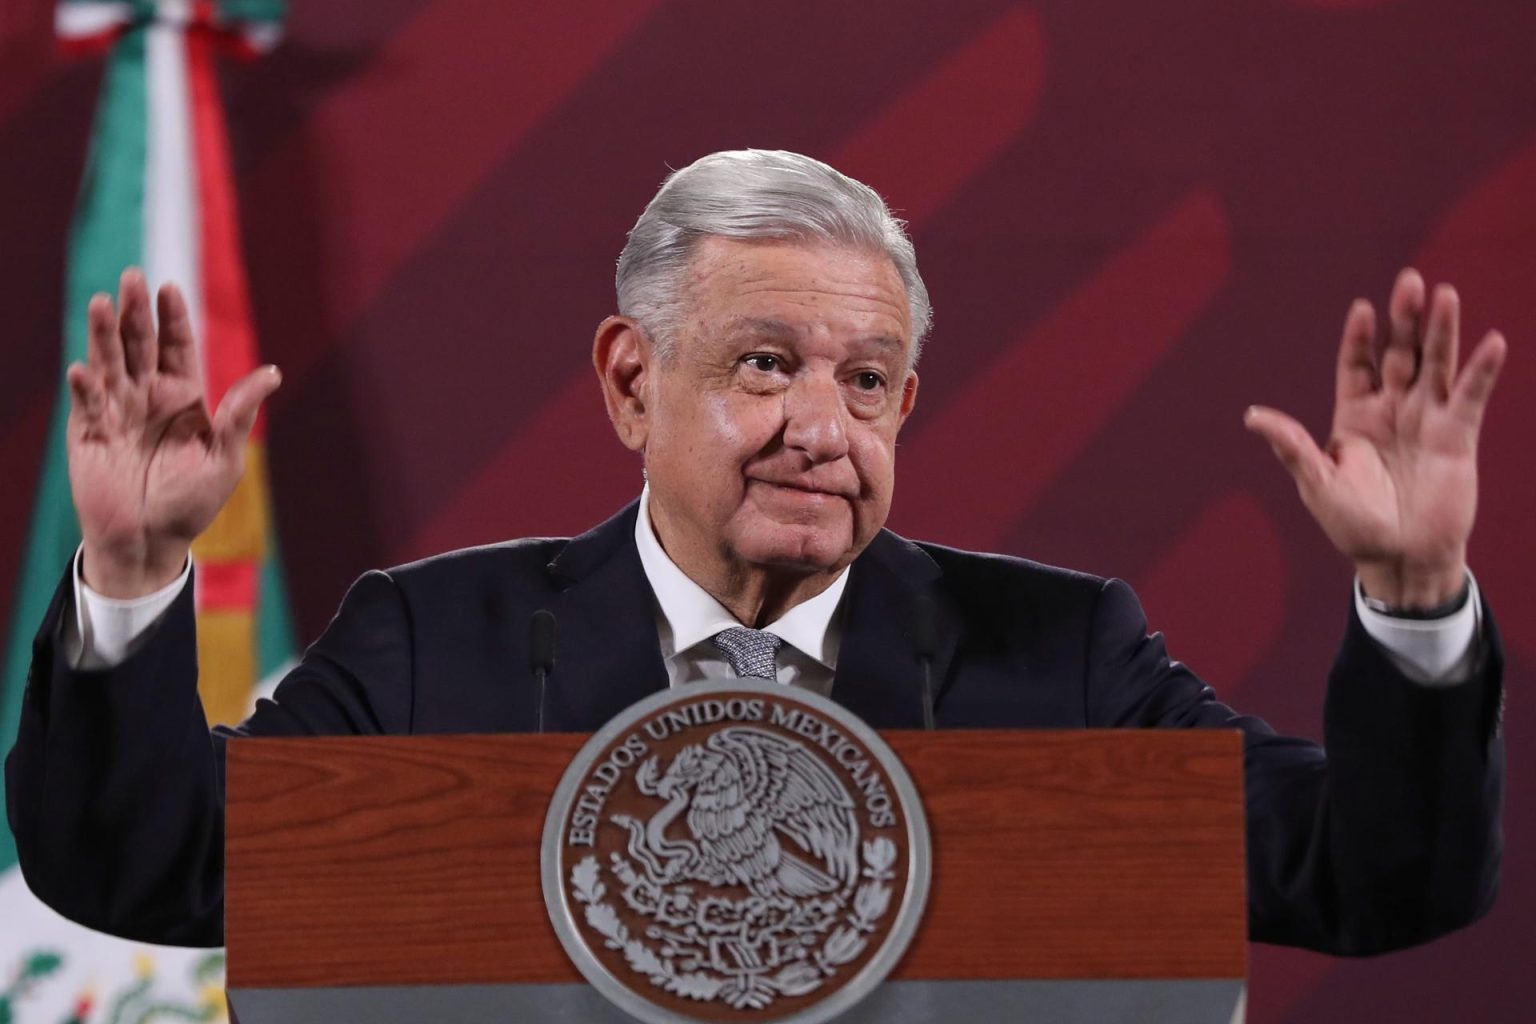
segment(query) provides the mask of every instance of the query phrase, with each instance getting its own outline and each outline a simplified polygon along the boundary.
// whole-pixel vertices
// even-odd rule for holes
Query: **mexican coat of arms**
[[[826,699],[770,684],[739,680],[660,693],[628,709],[588,743],[569,768],[552,804],[545,830],[544,883],[546,902],[566,950],[590,982],[622,1008],[644,1021],[828,1019],[867,994],[895,964],[914,930],[928,889],[929,851],[925,821],[910,780],[888,747],[865,725]]]

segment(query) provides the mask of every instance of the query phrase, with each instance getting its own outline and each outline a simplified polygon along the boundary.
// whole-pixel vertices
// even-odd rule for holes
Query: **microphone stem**
[[[537,672],[539,683],[539,696],[537,726],[538,733],[542,735],[545,731],[545,709],[547,689],[547,669],[541,665]]]
[[[923,721],[925,730],[932,730],[936,729],[935,722],[932,675],[932,657],[924,657],[923,662]]]

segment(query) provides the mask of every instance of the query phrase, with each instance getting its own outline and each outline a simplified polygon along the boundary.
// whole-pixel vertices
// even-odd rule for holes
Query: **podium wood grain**
[[[540,836],[550,795],[586,736],[563,734],[235,740],[229,744],[226,903],[229,985],[236,988],[581,982],[547,920],[540,885]],[[1241,978],[1246,972],[1240,736],[1234,731],[895,731],[885,734],[922,792],[935,846],[933,884],[923,925],[893,977],[909,979]]]

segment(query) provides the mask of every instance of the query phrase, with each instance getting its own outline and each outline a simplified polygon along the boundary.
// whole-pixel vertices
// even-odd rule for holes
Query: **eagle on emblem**
[[[658,885],[692,880],[711,886],[741,885],[763,899],[819,897],[852,886],[858,878],[858,825],[853,801],[837,776],[801,743],[755,727],[733,725],[680,750],[663,772],[654,756],[642,764],[634,778],[641,793],[667,802],[645,822],[617,813],[611,820],[630,831],[629,851]],[[672,838],[666,831],[684,812],[688,838]]]

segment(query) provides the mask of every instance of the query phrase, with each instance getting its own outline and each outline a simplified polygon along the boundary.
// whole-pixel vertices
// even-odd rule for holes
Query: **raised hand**
[[[1276,410],[1254,405],[1245,414],[1246,427],[1265,438],[1294,478],[1302,499],[1336,547],[1354,562],[1367,595],[1406,610],[1432,608],[1452,600],[1464,585],[1466,548],[1475,517],[1477,497],[1476,448],[1483,415],[1508,349],[1504,337],[1496,331],[1487,333],[1458,373],[1459,298],[1450,285],[1438,285],[1426,308],[1426,287],[1416,270],[1401,271],[1389,299],[1386,338],[1378,347],[1376,313],[1368,300],[1355,300],[1346,319],[1338,358],[1335,408],[1330,439],[1322,450],[1296,420]]]
[[[231,386],[214,415],[209,414],[198,355],[184,298],[174,285],[163,286],[158,293],[158,336],[152,321],[146,284],[142,273],[131,268],[122,274],[117,311],[108,295],[95,295],[88,309],[88,362],[71,364],[66,373],[72,398],[67,434],[69,477],[83,538],[83,572],[86,584],[107,596],[126,598],[150,593],[170,583],[182,571],[192,540],[211,523],[232,493],[243,470],[245,445],[262,401],[278,387],[281,378],[275,367],[263,366]]]

